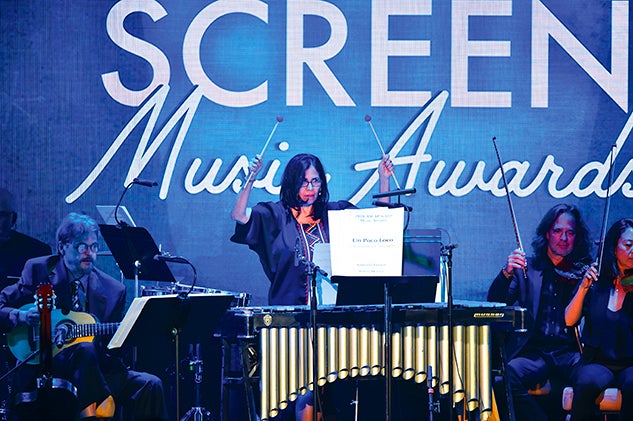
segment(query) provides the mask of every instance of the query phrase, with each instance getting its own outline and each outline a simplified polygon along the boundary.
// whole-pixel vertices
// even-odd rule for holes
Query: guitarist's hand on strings
[[[40,321],[40,312],[34,308],[29,310],[20,310],[18,309],[14,310],[16,313],[16,324],[18,325],[37,326]]]
[[[512,278],[515,269],[521,269],[526,267],[526,259],[525,252],[519,249],[515,249],[510,255],[509,254],[506,265],[501,269],[505,277],[509,279]]]

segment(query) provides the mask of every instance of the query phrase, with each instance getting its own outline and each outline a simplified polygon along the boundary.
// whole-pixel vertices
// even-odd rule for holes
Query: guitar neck
[[[84,337],[98,336],[105,335],[111,335],[115,333],[120,324],[121,323],[92,323],[90,324],[78,324],[69,326],[70,330],[68,336],[67,334],[67,339],[74,339]]]

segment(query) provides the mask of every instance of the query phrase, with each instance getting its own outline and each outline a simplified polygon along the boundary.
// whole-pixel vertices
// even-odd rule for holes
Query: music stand
[[[375,277],[367,276],[332,276],[331,281],[338,284],[338,289],[336,306],[355,305],[373,305],[384,304],[385,300],[384,293],[385,282],[389,284],[393,304],[431,303],[435,301],[436,291],[439,280],[439,276],[405,276],[397,277],[379,276]]]
[[[155,349],[163,349],[166,343],[174,341],[176,378],[176,417],[180,420],[180,397],[179,346],[181,340],[192,343],[200,342],[199,337],[210,338],[234,298],[232,294],[218,293],[209,293],[184,296],[179,295],[147,296],[135,298],[129,308],[123,320],[108,345],[108,349],[116,349],[124,347],[145,346]]]
[[[138,280],[146,280],[175,283],[175,279],[171,271],[165,262],[154,260],[154,256],[161,253],[150,234],[144,227],[137,227],[113,225],[99,224],[101,233],[125,279],[135,279],[135,297],[138,297]]]
[[[136,225],[129,212],[125,206],[119,206],[118,209],[120,211],[115,219],[115,212],[117,211],[117,206],[113,205],[96,205],[97,210],[103,219],[105,224],[112,225],[117,225],[117,218],[118,218],[122,226],[124,222],[128,226],[136,227]]]
[[[406,284],[406,280],[398,276],[382,276],[368,277],[360,276],[354,277],[332,276],[331,281],[339,283],[339,288],[337,296],[337,305],[351,304],[358,305],[365,304],[356,299],[366,300],[376,304],[382,301],[384,304],[384,355],[385,377],[385,421],[391,421],[392,390],[392,363],[391,352],[392,346],[391,342],[393,291],[399,285],[401,286]],[[436,280],[433,284],[433,292],[437,284]],[[382,293],[382,299],[374,293]],[[349,300],[347,303],[342,300]],[[368,295],[364,293],[370,291]]]

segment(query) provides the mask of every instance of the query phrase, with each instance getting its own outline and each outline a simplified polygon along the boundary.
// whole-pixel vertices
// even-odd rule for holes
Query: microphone
[[[60,349],[63,347],[67,337],[69,333],[69,326],[65,324],[62,324],[56,328],[54,341],[58,349]]]
[[[389,203],[377,201],[373,201],[372,204],[379,207],[395,208],[399,208],[401,207],[405,209],[405,210],[409,212],[413,211],[413,208],[407,205],[400,203]]]
[[[386,192],[379,193],[372,195],[372,198],[375,199],[386,197],[400,196],[404,195],[413,194],[417,192],[417,188],[412,188],[408,189],[402,189],[394,190]]]
[[[167,262],[180,263],[189,264],[189,261],[183,257],[178,256],[174,256],[159,254],[158,254],[153,257],[153,260],[163,262]]]
[[[152,180],[148,180],[144,179],[134,178],[132,181],[133,184],[136,184],[144,186],[149,187],[157,186],[158,184],[156,181]]]
[[[316,270],[323,276],[326,277],[328,277],[328,273],[317,265],[315,265]]]

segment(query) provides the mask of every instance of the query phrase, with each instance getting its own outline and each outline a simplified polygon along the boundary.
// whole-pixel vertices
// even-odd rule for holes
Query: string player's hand
[[[597,267],[598,265],[596,261],[589,266],[584,275],[582,280],[581,287],[585,289],[589,289],[593,283],[597,281],[598,277],[598,271]]]
[[[513,273],[515,269],[521,269],[526,268],[527,264],[525,252],[519,249],[515,249],[508,257],[507,262],[503,269],[503,273],[507,278],[511,278]]]

